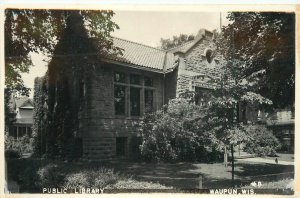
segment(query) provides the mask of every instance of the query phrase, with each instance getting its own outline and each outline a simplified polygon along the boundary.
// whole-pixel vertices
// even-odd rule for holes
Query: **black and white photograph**
[[[199,194],[246,194],[295,195],[295,121],[296,11],[246,11],[230,10],[226,11],[186,9],[180,10],[111,9],[70,9],[24,8],[6,7],[4,11],[4,72],[3,100],[4,130],[4,194],[105,194],[128,193],[168,193]]]

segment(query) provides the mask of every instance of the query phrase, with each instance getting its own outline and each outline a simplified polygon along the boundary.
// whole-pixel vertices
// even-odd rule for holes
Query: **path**
[[[275,160],[271,159],[267,159],[258,157],[253,157],[255,158],[247,158],[241,159],[237,159],[237,161],[243,161],[250,162],[263,163],[272,164],[276,164]],[[281,165],[294,165],[294,162],[286,161],[278,160],[278,164]]]

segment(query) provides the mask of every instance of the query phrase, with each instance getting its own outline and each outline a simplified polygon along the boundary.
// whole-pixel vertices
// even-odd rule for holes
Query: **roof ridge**
[[[188,41],[180,45],[174,47],[167,50],[166,51],[168,52],[173,50],[177,48],[179,48],[189,43],[194,42],[197,40],[195,39]]]
[[[164,50],[150,46],[140,43],[132,41],[117,37],[112,36],[112,38],[114,38],[128,42],[136,44],[141,45],[145,47],[151,48],[162,52],[166,52],[166,50]]]

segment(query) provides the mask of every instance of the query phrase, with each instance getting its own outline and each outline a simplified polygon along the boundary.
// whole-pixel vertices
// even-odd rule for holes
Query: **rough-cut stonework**
[[[84,104],[81,112],[80,121],[80,133],[82,134],[83,146],[83,157],[89,159],[100,160],[114,158],[116,153],[116,137],[128,137],[128,147],[126,151],[126,157],[132,156],[132,149],[129,144],[132,136],[137,136],[136,126],[140,118],[141,117],[119,116],[115,115],[114,104],[114,79],[113,77],[114,71],[123,72],[128,75],[133,73],[143,76],[150,76],[153,78],[154,98],[154,109],[160,108],[163,104],[163,91],[164,79],[162,74],[130,68],[126,68],[113,64],[103,64],[97,66],[95,72],[90,76],[85,86]],[[144,104],[141,100],[141,116],[144,111]],[[141,88],[141,93],[142,99],[144,91]]]

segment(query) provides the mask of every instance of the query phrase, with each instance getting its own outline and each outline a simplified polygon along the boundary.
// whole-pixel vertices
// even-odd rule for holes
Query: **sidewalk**
[[[237,161],[245,161],[254,162],[261,163],[276,164],[276,162],[274,161],[276,160],[262,158],[258,157],[253,157],[255,158],[247,158],[241,159],[237,159]],[[294,162],[293,162],[278,160],[278,163],[277,164],[282,165],[294,165]]]

